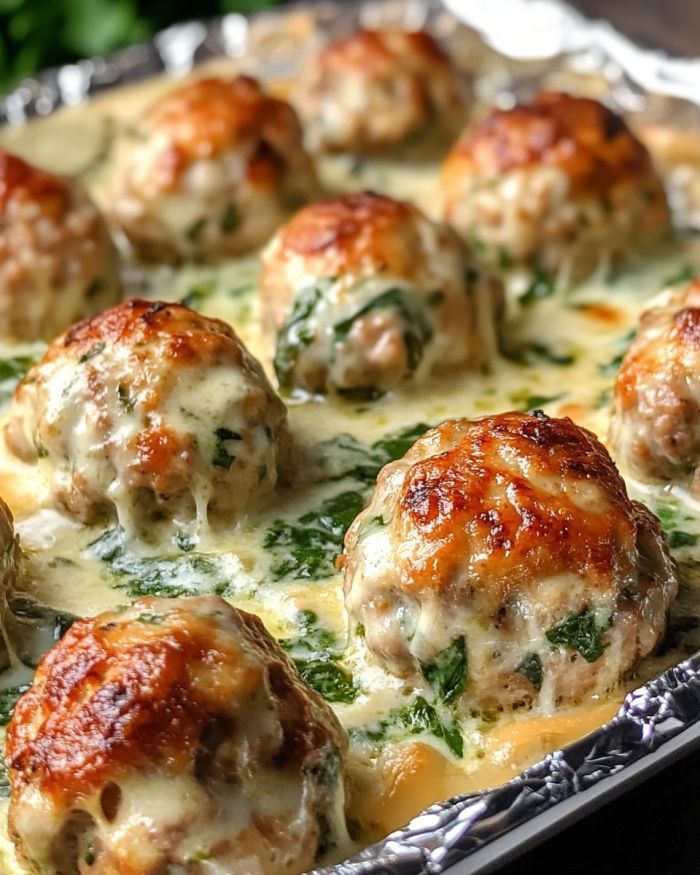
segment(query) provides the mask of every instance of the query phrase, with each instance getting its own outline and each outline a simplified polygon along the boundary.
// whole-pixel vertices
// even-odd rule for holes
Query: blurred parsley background
[[[194,18],[205,18],[228,12],[247,12],[275,5],[281,0],[149,0],[143,3],[136,0],[0,0],[0,90],[5,90],[21,78],[43,68],[58,65],[96,54],[105,54],[124,45],[145,40],[159,30],[176,22]]]

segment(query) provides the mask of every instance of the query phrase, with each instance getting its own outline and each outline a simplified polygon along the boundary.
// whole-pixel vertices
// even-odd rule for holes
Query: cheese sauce
[[[465,715],[425,701],[418,692],[374,664],[357,636],[349,643],[340,576],[333,567],[346,528],[367,500],[380,464],[403,453],[424,428],[451,417],[474,417],[506,410],[540,408],[552,415],[566,415],[606,439],[612,383],[641,313],[661,289],[700,266],[700,241],[685,234],[666,251],[612,273],[604,268],[573,292],[524,285],[522,276],[509,278],[508,355],[495,359],[484,374],[462,372],[368,403],[296,398],[288,399],[291,429],[303,456],[303,471],[295,487],[227,532],[207,532],[197,544],[184,536],[136,546],[117,528],[88,528],[41,507],[41,483],[33,469],[0,457],[0,492],[13,510],[27,560],[29,590],[40,602],[70,614],[90,615],[122,605],[141,594],[175,596],[215,592],[260,617],[334,709],[351,736],[351,818],[357,825],[357,844],[363,844],[400,825],[431,802],[505,782],[552,749],[578,738],[614,715],[627,691],[697,649],[699,640],[700,590],[697,574],[700,509],[678,494],[628,484],[630,491],[660,515],[680,564],[682,584],[664,651],[643,663],[622,689],[551,716],[535,712]],[[170,83],[161,80],[112,94],[0,136],[0,144],[51,170],[80,175],[100,202],[108,190],[114,133]],[[270,373],[272,352],[260,333],[257,302],[258,258],[246,257],[216,266],[125,268],[127,293],[185,303],[204,314],[228,320]],[[431,214],[435,204],[436,166],[359,161],[341,157],[321,161],[320,172],[328,191],[372,189],[413,201]],[[41,344],[0,348],[0,403],[5,411],[13,387],[30,362],[41,355]],[[2,779],[0,869],[8,874],[21,872],[5,833],[7,782]],[[14,698],[9,691],[1,701],[6,722]]]

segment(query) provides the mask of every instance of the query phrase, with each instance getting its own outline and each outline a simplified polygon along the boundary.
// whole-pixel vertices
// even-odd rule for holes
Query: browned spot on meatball
[[[610,433],[613,448],[621,463],[635,475],[645,479],[682,483],[697,492],[697,478],[694,474],[700,461],[700,401],[698,397],[697,377],[700,360],[700,282],[695,281],[684,288],[669,294],[663,302],[642,315],[637,335],[624,357],[614,388]]]
[[[572,191],[605,192],[613,185],[626,179],[643,178],[651,169],[651,159],[645,147],[630,131],[622,119],[598,101],[562,93],[546,92],[538,95],[531,104],[517,106],[508,110],[494,110],[462,139],[455,148],[469,158],[480,172],[502,173],[532,165],[555,166],[564,170],[571,181]]]
[[[492,591],[497,601],[531,582],[533,575],[572,572],[588,579],[591,585],[605,587],[620,564],[619,547],[634,538],[634,524],[630,517],[630,502],[610,457],[594,436],[567,419],[541,419],[515,414],[504,414],[470,423],[452,421],[442,426],[442,439],[453,447],[415,463],[406,475],[399,500],[400,524],[407,538],[419,538],[424,545],[423,558],[410,572],[410,589],[446,586],[465,562],[473,565],[475,576],[472,585]],[[576,498],[576,483],[584,487],[587,481],[594,481],[603,494],[595,514],[581,507]],[[572,484],[572,494],[556,489],[557,478]],[[555,482],[538,489],[534,484],[541,477]],[[552,556],[551,543],[558,543],[562,549]],[[519,457],[528,460],[514,466],[512,460]]]
[[[539,704],[546,710],[612,689],[641,658],[651,652],[663,635],[667,611],[677,589],[677,577],[657,519],[644,507],[631,500],[609,454],[595,436],[568,419],[549,418],[543,414],[504,413],[475,420],[450,420],[424,434],[402,458],[381,470],[372,500],[351,526],[345,538],[344,583],[346,606],[352,619],[364,626],[366,645],[385,669],[419,683],[431,680],[428,669],[449,646],[451,662],[463,651],[467,668],[460,688],[453,692],[471,706],[489,709]],[[589,644],[560,639],[553,631],[564,623],[584,624]],[[522,667],[535,664],[536,676]]]
[[[395,29],[362,29],[334,41],[308,62],[300,80],[298,105],[307,123],[307,133],[311,142],[322,150],[336,152],[376,153],[401,145],[404,156],[432,156],[453,137],[465,116],[468,100],[468,83],[454,68],[448,55],[431,35],[424,31],[406,31]]]
[[[7,447],[24,461],[38,463],[40,458],[49,493],[48,501],[86,521],[103,518],[111,509],[138,528],[152,520],[189,522],[197,526],[232,517],[284,481],[291,461],[291,440],[287,427],[286,408],[274,392],[259,362],[252,357],[229,324],[203,316],[182,305],[133,299],[73,326],[52,344],[15,393],[5,435]]]
[[[11,200],[30,201],[39,205],[44,216],[53,220],[59,218],[68,207],[70,198],[68,181],[59,176],[42,170],[29,164],[19,157],[4,151],[0,150],[0,209],[5,210]]]
[[[21,859],[43,871],[58,872],[58,861],[75,856],[75,848],[88,836],[97,868],[121,873],[154,872],[189,863],[193,845],[225,869],[238,859],[255,859],[262,872],[295,872],[310,866],[322,840],[319,818],[330,813],[334,793],[343,788],[342,761],[348,744],[336,717],[315,692],[307,688],[257,617],[235,610],[219,598],[207,597],[176,600],[148,598],[135,602],[129,609],[77,622],[40,663],[32,688],[19,701],[8,729],[6,751],[12,786],[11,825]],[[270,817],[268,801],[258,805],[253,788],[260,777],[268,793],[278,780],[281,794]],[[183,813],[179,821],[171,801],[163,818],[157,802],[168,785],[181,797]],[[35,803],[52,814],[55,831],[33,816]],[[189,811],[189,798],[198,800],[196,810]],[[148,818],[148,832],[141,830],[141,818]],[[155,783],[151,797],[145,792],[151,781]],[[93,817],[75,822],[89,811]],[[122,808],[130,813],[120,821]]]
[[[231,80],[214,77],[206,78],[172,91],[154,105],[144,119],[144,124],[152,130],[168,135],[170,145],[164,154],[162,166],[174,187],[183,170],[195,159],[212,158],[254,136],[260,136],[267,149],[258,151],[255,158],[260,173],[263,162],[275,175],[279,161],[284,159],[284,143],[291,139],[300,139],[301,134],[298,119],[289,104],[265,94],[255,79],[245,76],[238,76]]]
[[[323,263],[323,275],[361,268],[370,261],[388,275],[400,275],[408,272],[422,244],[415,223],[420,213],[412,204],[371,192],[360,192],[314,204],[299,211],[284,228],[279,239],[281,257],[290,258],[297,254],[309,259],[309,272],[316,272],[316,265]]]

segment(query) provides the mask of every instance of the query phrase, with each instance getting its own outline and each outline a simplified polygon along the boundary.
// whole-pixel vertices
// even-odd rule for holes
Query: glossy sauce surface
[[[536,408],[571,418],[606,440],[611,385],[642,311],[669,282],[700,267],[700,240],[685,234],[667,250],[611,273],[603,264],[595,276],[571,292],[523,285],[522,277],[513,276],[508,321],[510,356],[497,359],[486,374],[459,373],[367,403],[289,398],[291,431],[303,455],[303,472],[294,487],[228,531],[205,534],[198,543],[179,539],[128,544],[116,528],[86,527],[39,506],[42,487],[32,468],[0,458],[0,492],[12,508],[27,557],[32,595],[52,607],[83,616],[114,608],[140,595],[221,594],[237,606],[258,614],[274,636],[287,640],[287,648],[307,677],[326,665],[324,694],[351,735],[351,818],[358,823],[357,840],[363,844],[400,825],[431,802],[504,782],[551,750],[584,734],[611,717],[627,691],[695,650],[699,642],[700,592],[694,547],[700,533],[700,509],[682,495],[628,483],[629,491],[660,515],[680,564],[682,585],[665,648],[610,698],[596,698],[553,715],[519,711],[502,714],[458,714],[425,702],[418,691],[375,665],[355,636],[349,646],[340,575],[333,569],[344,531],[369,497],[378,465],[403,452],[424,427],[451,418]],[[51,170],[80,174],[100,202],[110,184],[112,135],[169,83],[158,81],[108,95],[84,107],[66,110],[23,129],[2,131],[0,143]],[[260,331],[257,296],[258,258],[250,255],[214,267],[189,265],[180,268],[127,266],[125,280],[130,293],[183,302],[205,314],[229,321],[270,373],[272,352]],[[438,167],[335,158],[320,162],[321,177],[328,191],[373,189],[416,202],[430,214],[434,211]],[[41,353],[40,343],[0,349],[0,397],[5,410],[16,374]],[[6,837],[0,843],[0,868],[9,873],[20,872]],[[0,816],[4,825],[6,799],[1,799]]]

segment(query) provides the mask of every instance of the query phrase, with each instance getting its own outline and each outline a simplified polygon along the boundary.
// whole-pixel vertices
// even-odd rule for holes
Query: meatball
[[[413,205],[366,191],[315,204],[300,211],[278,234],[264,252],[261,285],[264,318],[271,333],[277,332],[275,366],[281,388],[299,387],[309,391],[376,395],[409,380],[419,381],[438,368],[446,369],[462,365],[476,367],[486,364],[496,347],[494,321],[501,299],[501,285],[475,269],[459,239],[447,226],[430,221]]]
[[[73,875],[88,871],[105,875],[218,872],[259,875],[302,872],[343,836],[343,769],[347,740],[330,707],[298,677],[290,662],[256,616],[236,610],[216,596],[179,599],[143,598],[128,608],[77,622],[39,664],[33,687],[19,700],[7,732],[6,755],[11,782],[10,831],[20,859],[34,873]]]
[[[80,183],[31,166],[20,158],[0,150],[0,336],[23,340],[51,339],[76,319],[103,309],[119,299],[119,279],[117,254],[103,217]]]
[[[231,81],[217,78],[207,78],[171,91],[154,104],[122,147],[118,160],[111,210],[114,220],[122,227],[140,258],[175,262],[182,259],[211,260],[252,250],[267,240],[288,215],[316,193],[317,183],[314,169],[302,143],[302,132],[295,112],[287,103],[265,95],[256,81],[240,75]]]
[[[430,686],[447,701],[460,699],[483,711],[534,704],[547,713],[561,703],[572,703],[613,688],[640,658],[650,653],[664,634],[667,611],[677,589],[675,569],[657,519],[642,505],[629,499],[624,484],[606,450],[591,433],[566,420],[538,414],[505,413],[480,419],[447,421],[418,440],[402,459],[383,468],[371,501],[349,529],[345,543],[345,597],[348,614],[363,627],[368,649],[389,671]]]
[[[645,480],[676,482],[688,487],[696,496],[700,496],[700,281],[695,281],[685,288],[667,291],[657,306],[642,315],[637,336],[624,357],[614,388],[610,436],[611,446],[621,464],[633,474]]]
[[[402,156],[428,157],[451,143],[465,120],[469,94],[466,81],[460,78],[447,55],[432,36],[423,31],[381,30],[362,30],[332,43],[310,61],[302,75],[298,98],[300,112],[305,121],[309,140],[315,148],[329,152],[378,153],[399,146]]]
[[[227,323],[205,317],[182,305],[132,300],[75,325],[51,345],[42,360],[32,368],[13,396],[4,440],[10,451],[26,462],[38,464],[47,481],[48,502],[70,512],[84,522],[98,521],[115,511],[127,532],[142,529],[158,519],[203,525],[208,521],[228,520],[246,509],[253,501],[271,493],[290,466],[290,438],[285,407],[272,388],[259,365]]]
[[[647,151],[619,116],[594,100],[557,93],[542,93],[531,103],[493,112],[462,136],[443,163],[441,179],[443,217],[467,239],[487,265],[525,266],[551,275],[561,271],[564,278],[579,279],[602,263],[620,260],[633,248],[641,249],[659,241],[670,229],[670,217],[664,189]]]

